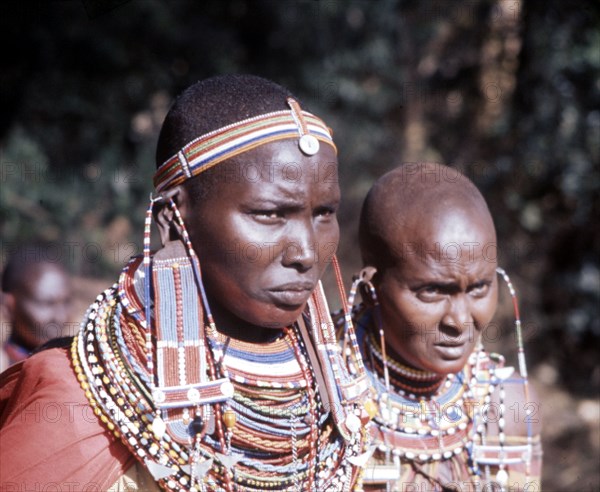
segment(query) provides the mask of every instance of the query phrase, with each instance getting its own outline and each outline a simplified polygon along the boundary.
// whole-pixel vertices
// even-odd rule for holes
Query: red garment
[[[4,344],[2,350],[4,351],[5,359],[4,364],[6,364],[6,367],[2,368],[2,365],[0,364],[1,371],[29,357],[31,353],[30,351],[9,340]]]
[[[43,351],[12,367],[0,375],[0,491],[12,492],[52,490],[97,492],[107,490],[134,463],[134,459],[123,444],[103,427],[89,405],[71,366],[67,349],[57,348]]]

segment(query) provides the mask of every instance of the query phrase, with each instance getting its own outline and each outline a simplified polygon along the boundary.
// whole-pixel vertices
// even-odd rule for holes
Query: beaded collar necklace
[[[464,411],[464,405],[476,408],[474,392],[470,384],[475,381],[473,368],[477,358],[481,356],[482,352],[474,352],[469,359],[469,363],[460,373],[440,377],[438,374],[412,369],[394,360],[388,354],[384,360],[382,348],[375,335],[373,311],[377,306],[359,316],[357,323],[361,333],[363,353],[374,391],[378,396],[378,412],[374,419],[374,423],[379,429],[383,442],[390,445],[389,451],[401,448],[405,457],[424,461],[448,458],[468,444],[467,428],[472,420],[472,415]]]
[[[283,336],[267,344],[252,344],[228,339],[218,332],[209,333],[207,356],[211,380],[228,379],[234,388],[232,397],[222,404],[203,405],[200,414],[195,413],[194,406],[179,409],[179,413],[168,407],[158,412],[153,395],[148,386],[150,375],[137,359],[143,359],[128,342],[129,337],[138,346],[144,341],[139,324],[131,313],[138,314],[135,290],[144,290],[139,280],[134,280],[140,264],[139,259],[132,262],[118,285],[104,292],[90,308],[72,350],[73,364],[78,378],[95,413],[107,428],[123,441],[165,490],[189,490],[193,485],[198,490],[232,490],[242,486],[245,490],[286,489],[302,485],[321,490],[342,490],[356,479],[356,462],[364,447],[366,436],[361,430],[351,433],[349,439],[332,436],[336,426],[331,418],[334,407],[328,412],[316,385],[305,344],[299,336],[297,327],[285,328]],[[125,292],[128,301],[122,302],[119,286],[135,289]],[[157,421],[167,428],[157,432]],[[275,371],[280,377],[270,377]]]
[[[366,336],[364,342],[365,346],[363,352],[369,354],[371,367],[376,369],[383,377],[384,369],[384,365],[387,365],[389,381],[391,386],[395,392],[426,396],[435,394],[436,390],[440,388],[444,381],[444,377],[438,374],[419,370],[408,367],[395,360],[389,355],[384,359],[381,347],[374,332],[370,331],[368,336]]]
[[[373,272],[363,272],[356,279],[350,292],[349,305],[353,305],[357,288],[361,283],[375,305],[368,310],[356,311],[357,323],[368,373],[378,398],[378,414],[373,418],[372,434],[386,462],[394,461],[394,470],[399,473],[400,459],[410,460],[418,471],[422,465],[431,464],[432,479],[441,485],[435,476],[436,462],[449,461],[454,477],[479,476],[483,465],[486,482],[491,482],[490,465],[499,467],[494,479],[503,491],[508,479],[506,466],[511,463],[526,462],[526,476],[530,476],[530,460],[532,449],[532,433],[529,425],[527,446],[506,447],[504,430],[505,398],[504,382],[513,372],[512,367],[504,367],[504,358],[498,354],[486,355],[480,340],[461,372],[440,379],[439,375],[409,368],[390,358],[385,351],[385,345],[375,289],[370,282]],[[527,373],[521,331],[521,324],[515,290],[505,271],[498,267],[498,273],[506,282],[513,302],[520,369],[526,401],[529,401]],[[487,444],[487,411],[495,388],[499,387],[498,447]],[[412,482],[414,470],[401,478],[405,483]]]

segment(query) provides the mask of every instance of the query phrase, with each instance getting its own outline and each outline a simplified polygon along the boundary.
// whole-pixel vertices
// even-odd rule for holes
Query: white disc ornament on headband
[[[299,146],[302,152],[307,155],[314,155],[320,150],[320,145],[318,139],[312,135],[308,134],[300,136],[299,142]]]

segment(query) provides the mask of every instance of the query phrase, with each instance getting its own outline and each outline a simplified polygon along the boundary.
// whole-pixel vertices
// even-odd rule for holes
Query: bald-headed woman
[[[523,375],[503,365],[504,359],[496,354],[487,354],[480,341],[496,310],[499,284],[496,256],[496,234],[492,218],[484,199],[473,183],[455,170],[438,164],[410,165],[399,167],[380,178],[369,192],[362,209],[359,232],[361,253],[366,269],[362,271],[364,303],[355,313],[358,337],[378,405],[378,412],[371,429],[376,451],[365,472],[365,487],[375,490],[497,490],[539,490],[541,463],[539,405]]]

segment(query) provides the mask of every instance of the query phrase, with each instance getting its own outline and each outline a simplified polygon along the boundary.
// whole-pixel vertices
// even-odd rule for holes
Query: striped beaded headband
[[[321,119],[301,109],[298,103],[292,98],[287,98],[290,109],[260,115],[231,124],[203,135],[186,144],[179,152],[168,159],[158,168],[154,176],[154,183],[157,193],[180,184],[219,163],[267,143],[286,139],[299,138],[298,144],[301,151],[307,155],[315,155],[319,150],[319,141],[329,144],[337,151],[329,129]]]

